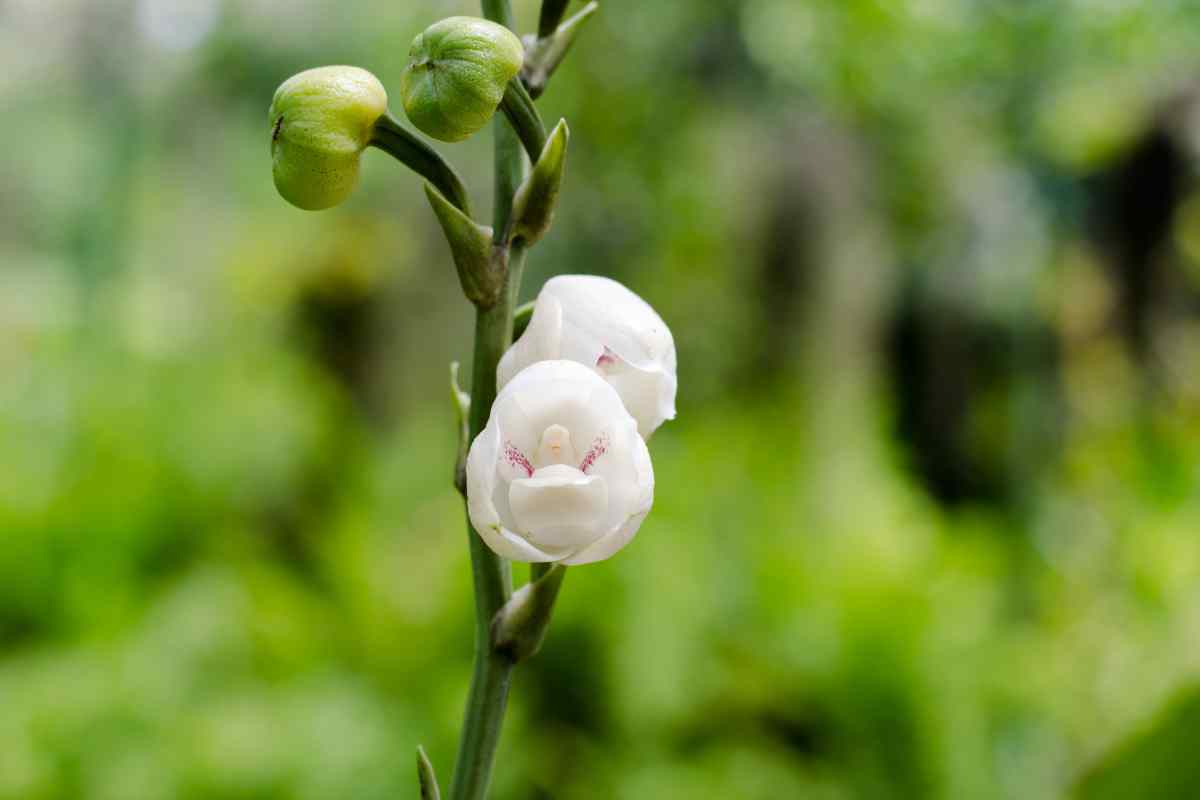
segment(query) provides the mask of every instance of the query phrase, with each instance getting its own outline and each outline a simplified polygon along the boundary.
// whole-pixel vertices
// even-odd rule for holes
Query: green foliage
[[[1174,700],[1153,726],[1134,737],[1085,776],[1076,794],[1079,800],[1128,800],[1145,797],[1168,798],[1184,798],[1194,793],[1200,782],[1200,766],[1194,756],[1196,731],[1200,729],[1200,693],[1193,689]]]

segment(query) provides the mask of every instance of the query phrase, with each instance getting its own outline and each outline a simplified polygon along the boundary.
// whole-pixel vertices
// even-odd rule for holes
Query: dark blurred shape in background
[[[555,225],[527,268],[526,296],[556,272],[611,274],[645,296],[672,326],[680,353],[679,418],[654,436],[657,504],[636,543],[612,561],[571,571],[546,650],[519,676],[497,770],[496,798],[1190,798],[1200,634],[1200,72],[1200,6],[1180,0],[995,3],[948,0],[760,0],[677,3],[608,0],[540,102],[545,118],[571,120],[568,178]],[[367,155],[362,189],[338,210],[306,215],[280,201],[271,186],[266,109],[276,84],[307,66],[350,62],[374,71],[394,94],[411,37],[440,16],[477,13],[471,3],[307,0],[0,0],[0,735],[0,800],[333,799],[414,797],[411,754],[419,741],[448,775],[470,663],[470,595],[462,507],[451,485],[454,438],[446,363],[467,358],[472,318],[417,180],[377,153]],[[486,206],[490,144],[485,137],[444,148]],[[515,3],[525,29],[536,23],[534,2]]]

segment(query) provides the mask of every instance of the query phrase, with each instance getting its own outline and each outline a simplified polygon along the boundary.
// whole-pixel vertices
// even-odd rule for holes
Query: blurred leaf
[[[1080,780],[1074,796],[1079,800],[1140,800],[1147,798],[1170,800],[1194,797],[1200,784],[1200,760],[1197,756],[1197,733],[1200,729],[1200,688],[1192,688],[1178,695],[1162,710],[1147,729],[1131,737],[1103,759]]]

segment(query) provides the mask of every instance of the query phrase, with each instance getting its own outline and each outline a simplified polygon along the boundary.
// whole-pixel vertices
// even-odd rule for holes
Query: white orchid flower
[[[564,275],[547,280],[538,296],[530,324],[520,339],[504,354],[497,369],[498,386],[502,387],[524,368],[541,360],[563,359],[578,362],[594,370],[616,389],[627,409],[637,421],[639,433],[646,439],[663,421],[675,418],[676,372],[676,353],[672,335],[663,320],[647,303],[619,282],[599,276]]]
[[[571,566],[609,558],[632,539],[653,503],[654,476],[649,453],[633,419],[613,387],[592,370],[570,360],[549,360],[536,363],[519,372],[498,394],[487,425],[471,445],[466,468],[469,517],[475,529],[490,548],[503,557],[520,562],[560,562]]]

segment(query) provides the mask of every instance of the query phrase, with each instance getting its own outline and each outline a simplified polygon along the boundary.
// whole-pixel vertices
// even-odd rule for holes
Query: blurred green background
[[[1200,790],[1200,313],[1200,3],[1177,0],[713,0],[675,3],[608,0],[539,104],[546,119],[568,118],[574,136],[556,227],[531,256],[524,296],[561,271],[611,274],[645,297],[672,326],[680,353],[679,417],[652,438],[658,502],[636,541],[611,561],[570,571],[546,649],[518,674],[496,769],[495,798],[1188,798]],[[367,153],[364,186],[340,209],[308,215],[282,202],[271,187],[266,108],[277,83],[306,67],[349,62],[375,71],[395,96],[411,37],[438,18],[477,9],[459,0],[0,0],[0,800],[237,800],[417,797],[411,754],[419,741],[448,778],[470,669],[472,611],[461,502],[450,485],[455,438],[446,363],[470,358],[471,314],[417,180],[377,151]],[[442,149],[467,177],[481,209],[490,203],[489,136]],[[536,3],[515,3],[524,30],[536,25]]]

